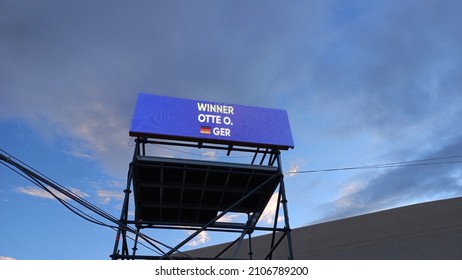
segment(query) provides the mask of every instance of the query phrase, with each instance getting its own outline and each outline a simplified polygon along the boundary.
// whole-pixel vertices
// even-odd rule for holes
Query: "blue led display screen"
[[[130,136],[144,136],[165,139],[172,139],[253,146],[262,147],[275,147],[281,149],[293,148],[294,146],[286,110],[264,108],[231,104],[220,103],[170,97],[139,93],[130,131]]]

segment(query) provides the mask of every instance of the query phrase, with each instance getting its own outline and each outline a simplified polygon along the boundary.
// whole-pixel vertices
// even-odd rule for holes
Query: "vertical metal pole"
[[[146,154],[146,138],[139,138],[138,137],[137,142],[142,142],[142,155],[145,156]]]
[[[287,198],[285,192],[284,176],[282,170],[282,162],[281,158],[280,151],[277,151],[278,171],[279,171],[280,181],[280,187],[281,201],[283,208],[285,223],[285,230],[287,234],[288,250],[288,257],[291,261],[293,258],[293,249],[292,244],[291,231],[289,221],[288,209],[287,204]]]
[[[267,148],[266,148],[264,153],[263,154],[259,165],[262,165],[265,159],[269,149]]]
[[[282,193],[280,188],[279,191],[277,200],[277,202],[274,219],[273,228],[277,228],[279,212],[281,201],[282,201],[281,197]],[[274,245],[275,241],[276,231],[274,230],[273,229],[272,234],[270,250],[273,250]],[[269,259],[272,259],[272,251],[269,255]]]
[[[133,252],[133,257],[135,257],[137,249],[138,240],[140,231],[140,230],[138,227],[136,234],[134,242],[134,247],[132,248]]]
[[[133,159],[129,166],[129,170],[127,176],[127,186],[124,191],[125,195],[120,217],[119,221],[125,225],[127,225],[128,212],[129,202],[129,197],[131,192],[130,188],[132,180],[133,172],[133,165],[137,156],[139,152],[139,141],[137,141],[135,147],[134,152]],[[119,257],[118,251],[119,243],[121,235],[123,235],[123,242],[124,242],[123,246],[126,246],[126,240],[125,236],[127,231],[119,225],[117,232],[114,246],[113,250],[113,254],[111,256],[112,259],[118,259]]]
[[[257,150],[256,150],[252,160],[251,163],[253,165],[259,152],[260,148],[258,146]]]
[[[248,237],[249,245],[249,259],[252,260],[253,258],[253,254],[252,245],[251,238],[252,240],[251,232],[248,232],[249,239]]]

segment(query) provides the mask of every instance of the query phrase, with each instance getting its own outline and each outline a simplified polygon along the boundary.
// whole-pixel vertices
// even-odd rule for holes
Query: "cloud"
[[[318,147],[332,143],[322,160],[330,159],[331,167],[348,152],[348,161],[371,156],[379,162],[408,160],[460,154],[460,150],[451,147],[459,147],[462,134],[458,128],[462,114],[460,89],[462,85],[462,35],[454,28],[458,11],[462,7],[460,3],[429,1],[402,4],[393,1],[386,3],[375,3],[366,8],[360,4],[354,5],[339,5],[332,9],[330,23],[338,29],[330,31],[324,43],[325,47],[314,64],[318,68],[309,79],[311,83],[307,90],[314,93],[300,96],[300,120],[301,127],[315,128],[309,132],[324,141]],[[413,203],[461,195],[458,165],[435,165],[409,168],[399,168],[353,174],[336,187],[337,197],[319,208],[325,215],[321,220],[336,219]],[[362,139],[351,146],[343,145],[351,139]],[[301,110],[305,104],[312,104],[311,108]],[[311,137],[304,143],[311,143]]]
[[[3,12],[1,34],[4,39],[0,44],[0,52],[3,58],[0,65],[1,91],[2,101],[10,105],[0,112],[0,119],[13,118],[22,118],[49,139],[68,137],[72,140],[68,153],[77,157],[94,158],[100,161],[105,169],[114,174],[125,174],[126,164],[130,160],[131,149],[127,147],[129,126],[138,92],[147,92],[216,101],[249,104],[270,104],[272,86],[281,74],[291,76],[283,71],[290,70],[290,65],[280,65],[287,60],[294,61],[292,50],[300,53],[296,39],[300,35],[308,35],[302,30],[310,29],[308,24],[316,15],[321,5],[314,3],[302,13],[283,4],[234,4],[211,1],[204,6],[186,1],[181,5],[146,1],[142,1],[135,5],[108,5],[96,2],[62,3],[46,2],[24,8],[8,1]],[[308,26],[298,29],[300,23]]]
[[[203,154],[200,154],[210,160],[216,160],[217,156],[217,151],[213,151],[209,150],[211,151],[205,151],[201,153]]]
[[[0,256],[0,260],[15,260],[15,259],[10,257],[4,256]]]
[[[299,158],[295,160],[294,160],[290,168],[286,173],[285,171],[285,175],[289,177],[293,177],[296,176],[298,171],[300,171],[302,165],[305,163],[306,159]]]
[[[200,245],[205,244],[210,241],[210,238],[208,232],[204,231],[202,231],[193,239],[188,243],[187,244],[188,246],[195,247]],[[192,234],[196,231],[189,231],[185,232],[188,234]]]
[[[369,174],[364,174],[361,176],[357,176],[349,182],[343,185],[340,190],[338,198],[322,207],[328,214],[321,220],[329,220],[342,218],[391,208],[421,202],[448,198],[462,196],[462,172],[460,158],[426,161],[430,165],[422,165],[407,167],[401,167],[389,169],[383,171],[377,175]],[[450,157],[458,155],[462,155],[460,152],[462,148],[462,137],[437,150],[422,157],[423,158],[433,158]]]
[[[53,195],[46,191],[38,188],[36,187],[17,187],[15,191],[19,193],[24,194],[35,197],[54,200],[56,196],[61,199],[66,200],[70,200],[70,198],[69,198],[63,194],[53,189],[49,190],[55,195]],[[76,188],[71,188],[70,191],[75,194],[81,197],[88,197],[89,195]]]
[[[279,202],[278,199],[279,192],[275,192],[272,196],[267,205],[260,218],[260,221],[264,223],[269,225],[273,225],[276,212],[276,209]],[[282,209],[281,207],[280,210],[278,218],[277,219],[279,223],[281,221],[285,218],[281,215]]]
[[[453,27],[457,18],[457,8],[447,3],[442,5],[436,1],[391,5],[373,5],[348,19],[348,24],[342,25],[326,43],[325,53],[316,64],[318,68],[313,80],[313,87],[321,93],[316,98],[321,109],[328,114],[335,113],[337,122],[333,125],[344,132],[355,133],[365,128],[372,133],[392,139],[411,139],[417,135],[425,134],[434,136],[445,126],[455,121],[461,110],[454,105],[462,100],[456,89],[461,85],[460,79],[462,72],[461,53],[462,37]],[[342,9],[334,9],[333,17],[337,12],[341,21]],[[437,122],[440,127],[430,126]]]
[[[101,199],[100,203],[105,204],[107,204],[114,200],[120,201],[124,199],[125,194],[121,191],[113,191],[103,190],[99,189],[101,190],[97,190],[97,196]]]
[[[102,3],[87,2],[67,5],[50,3],[24,9],[10,3],[5,10],[3,35],[9,40],[2,40],[0,51],[5,55],[0,68],[5,77],[2,97],[10,106],[0,113],[4,117],[23,117],[46,134],[70,135],[74,140],[70,153],[77,156],[96,156],[109,169],[118,173],[125,171],[131,148],[127,147],[128,131],[137,93],[141,91],[227,102],[274,106],[279,97],[291,103],[297,102],[305,108],[344,115],[349,124],[338,120],[336,127],[354,134],[358,125],[366,125],[377,132],[397,135],[417,127],[419,123],[431,121],[435,106],[452,105],[448,101],[459,97],[443,89],[460,80],[460,47],[461,38],[450,31],[458,16],[450,5],[417,3],[402,5],[339,5],[321,1],[299,2],[289,5],[273,3],[264,5],[209,2],[206,8],[185,2],[181,5],[146,1],[129,7],[123,4],[107,6]],[[117,167],[113,162],[125,162]],[[85,21],[80,20],[85,13]]]
[[[0,112],[0,120],[21,119],[40,133],[45,140],[64,139],[70,144],[64,152],[74,157],[96,160],[111,175],[124,179],[133,150],[129,143],[128,131],[138,91],[172,96],[251,105],[287,108],[291,117],[297,150],[310,149],[318,152],[335,164],[346,148],[355,155],[369,154],[401,160],[435,154],[438,149],[457,144],[461,135],[458,123],[462,117],[462,34],[458,28],[462,3],[451,1],[417,1],[405,2],[393,0],[384,2],[295,1],[289,5],[282,3],[235,2],[207,1],[201,5],[188,1],[178,3],[150,1],[140,1],[135,5],[119,3],[113,5],[92,1],[65,2],[43,1],[24,6],[12,1],[6,1],[0,12],[0,97],[4,106]],[[343,205],[375,205],[379,209],[407,198],[423,198],[422,189],[429,189],[428,196],[437,195],[436,183],[445,184],[439,188],[441,194],[458,193],[456,183],[457,170],[425,173],[418,171],[422,178],[397,169],[360,179],[352,178],[338,189],[339,197],[333,208]],[[363,143],[355,143],[355,147],[347,147],[341,144],[360,135],[379,144],[366,152]],[[373,209],[365,206],[349,214]],[[162,151],[168,157],[172,151]]]
[[[228,223],[243,223],[247,222],[248,219],[247,214],[243,213],[237,213],[229,212],[220,218],[217,222]]]

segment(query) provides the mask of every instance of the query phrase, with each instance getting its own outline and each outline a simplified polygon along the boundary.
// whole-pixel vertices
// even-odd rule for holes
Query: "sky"
[[[137,96],[141,92],[183,98],[282,109],[288,112],[295,148],[282,154],[284,171],[308,171],[440,158],[456,163],[373,169],[359,169],[289,174],[285,177],[291,228],[298,227],[417,203],[462,196],[462,170],[459,162],[462,151],[462,93],[462,60],[462,1],[439,0],[411,1],[258,1],[53,1],[24,1],[2,0],[0,4],[0,148],[25,162],[116,217],[120,215],[128,167],[133,151],[133,141],[128,134]],[[90,223],[70,212],[54,199],[4,165],[0,165],[0,258],[25,259],[108,259],[113,249],[115,234],[113,230]],[[203,234],[185,247],[191,249],[221,242],[220,236]],[[166,242],[174,242],[188,236],[183,232],[176,236],[159,231],[155,237]],[[177,156],[180,152],[160,149],[156,151],[162,156]],[[263,218],[262,224],[272,222]]]

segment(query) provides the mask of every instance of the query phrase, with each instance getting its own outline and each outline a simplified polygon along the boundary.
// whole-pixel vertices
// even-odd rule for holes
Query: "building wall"
[[[295,259],[337,259],[341,260],[346,259],[462,259],[462,198],[454,198],[402,207],[354,217],[298,228],[292,230],[293,251]],[[267,235],[252,238],[253,259],[263,259],[268,251],[271,237]],[[192,255],[212,257],[223,249],[226,244],[222,244],[188,252]],[[287,242],[283,241],[273,255],[273,259],[287,259]],[[248,242],[244,242],[235,257],[249,259],[248,250]],[[233,257],[234,250],[230,249],[223,257]]]

